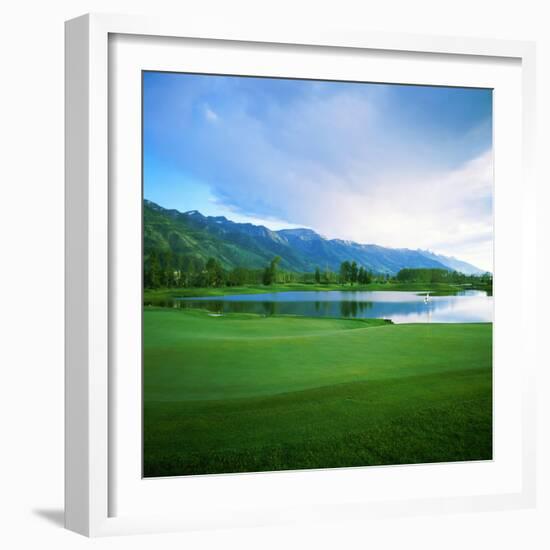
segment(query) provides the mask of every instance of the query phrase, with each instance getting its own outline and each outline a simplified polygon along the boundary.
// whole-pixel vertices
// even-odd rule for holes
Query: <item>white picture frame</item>
[[[527,284],[527,265],[534,266],[535,188],[532,176],[534,127],[535,49],[532,43],[494,40],[332,31],[246,28],[236,30],[200,27],[191,22],[116,15],[86,15],[66,22],[66,528],[88,536],[141,533],[328,519],[361,519],[365,517],[529,507],[535,503],[535,384],[536,348],[532,331],[527,330],[526,320],[535,317],[533,280]],[[200,55],[200,44],[207,41],[213,49],[263,48],[280,66],[278,76],[292,69],[282,60],[300,56],[300,51],[382,55],[395,57],[395,69],[405,83],[413,77],[405,71],[407,59],[420,56],[439,65],[445,77],[459,84],[469,63],[477,64],[478,81],[491,83],[483,73],[492,66],[506,100],[519,116],[495,114],[495,146],[508,151],[496,168],[496,217],[503,221],[496,226],[496,241],[510,237],[521,248],[520,285],[524,299],[515,347],[507,351],[505,330],[495,341],[495,366],[520,358],[521,369],[509,365],[510,377],[496,384],[498,410],[508,410],[516,430],[488,470],[481,466],[470,476],[472,484],[445,494],[416,491],[414,483],[444,487],[457,470],[434,465],[369,468],[368,487],[380,486],[377,498],[364,498],[352,489],[367,481],[363,468],[291,473],[206,476],[187,485],[184,492],[176,479],[168,478],[138,494],[143,479],[122,479],[119,460],[135,450],[135,440],[123,439],[117,406],[123,391],[119,379],[113,375],[113,364],[120,365],[120,346],[114,346],[124,336],[113,330],[125,306],[113,288],[126,256],[118,254],[117,243],[125,238],[124,227],[136,227],[134,216],[119,224],[121,195],[113,194],[112,182],[124,174],[119,173],[118,155],[135,159],[136,149],[121,147],[119,152],[110,152],[110,143],[132,115],[115,114],[117,71],[137,71],[145,58],[149,70],[158,68],[147,38],[165,41],[155,54],[167,57],[178,41],[193,39],[195,46],[194,67],[206,66],[207,60]],[[495,269],[495,297],[506,296],[506,266],[510,266],[504,245],[499,260],[503,275]],[[383,497],[385,488],[392,476],[411,480],[410,491]],[[176,498],[191,500],[195,490],[206,496],[201,506],[175,506]],[[475,479],[510,480],[476,490]],[[506,215],[520,225],[516,235],[506,232]],[[314,496],[300,499],[288,493],[293,486]],[[212,500],[218,491],[229,495],[217,508]],[[324,500],[311,489],[326,483]],[[130,395],[127,410],[140,414]],[[122,44],[131,40],[128,48],[116,50],[117,36]],[[516,129],[511,140],[505,141],[506,129]],[[118,509],[116,501],[138,503]],[[286,488],[275,499],[274,486]],[[272,491],[272,502],[258,496]],[[132,294],[120,293],[121,299],[132,300]],[[126,492],[125,498],[115,498],[117,492]],[[505,96],[508,85],[515,92]],[[182,56],[174,55],[174,67]],[[114,457],[114,448],[124,450]],[[285,56],[276,53],[284,47]],[[234,59],[245,59],[237,52]]]

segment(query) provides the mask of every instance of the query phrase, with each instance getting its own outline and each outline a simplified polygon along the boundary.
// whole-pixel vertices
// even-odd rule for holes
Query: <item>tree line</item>
[[[469,275],[456,271],[450,271],[439,268],[404,268],[397,273],[395,280],[399,282],[441,283],[460,284],[473,284],[492,285],[492,274],[486,273],[479,275]]]
[[[143,274],[144,287],[151,289],[161,288],[210,287],[225,287],[260,284],[268,285],[298,282],[303,283],[310,283],[315,282],[315,273],[301,273],[284,270],[280,268],[281,258],[277,256],[268,263],[265,268],[255,268],[237,267],[230,269],[224,268],[220,261],[212,257],[205,260],[194,255],[176,254],[169,251],[162,251],[152,250],[144,257]],[[331,273],[326,282],[333,282],[337,277]]]
[[[174,254],[169,251],[160,251],[153,250],[144,258],[144,288],[210,287],[233,286],[262,283],[262,270],[237,267],[231,270],[226,270],[218,260],[212,257],[205,261],[201,258],[193,255]]]
[[[367,285],[371,283],[399,282],[468,284],[492,288],[492,275],[488,273],[481,275],[468,275],[458,272],[441,269],[413,268],[402,269],[394,276],[372,272],[354,261],[343,260],[337,272],[324,268],[316,267],[313,272],[294,272],[281,269],[281,258],[277,255],[263,268],[253,268],[237,267],[230,269],[224,268],[220,261],[212,257],[205,260],[193,255],[175,254],[170,251],[159,251],[153,250],[144,258],[144,288],[225,287],[262,284],[268,286],[275,284],[296,283],[316,284]]]
[[[353,261],[351,262],[345,261],[340,264],[339,278],[340,284],[348,284],[352,285],[357,284],[368,284],[372,282],[373,274],[362,266],[358,266],[357,262]]]
[[[276,255],[263,269],[253,268],[237,267],[230,269],[224,268],[220,261],[212,257],[205,260],[194,255],[176,254],[170,251],[158,251],[153,249],[144,257],[144,288],[225,287],[259,284],[268,285],[291,283],[322,284],[338,284],[349,285],[370,283],[375,276],[362,266],[358,266],[356,262],[343,261],[338,272],[318,267],[312,272],[298,272],[288,271],[281,268],[281,258]]]

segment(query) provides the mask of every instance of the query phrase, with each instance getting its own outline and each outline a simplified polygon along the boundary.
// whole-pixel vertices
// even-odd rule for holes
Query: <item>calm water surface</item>
[[[260,294],[229,295],[217,297],[179,298],[173,301],[175,307],[206,309],[214,314],[235,313],[253,313],[265,315],[291,315],[357,318],[380,318],[389,319],[396,323],[459,323],[492,322],[493,303],[492,298],[483,291],[468,290],[453,296],[431,296],[427,302],[424,297],[416,292],[390,291],[296,291]]]

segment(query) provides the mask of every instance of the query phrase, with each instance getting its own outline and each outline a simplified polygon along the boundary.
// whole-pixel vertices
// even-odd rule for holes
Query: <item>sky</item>
[[[166,207],[183,211],[198,210],[205,215],[223,215],[232,220],[264,225],[274,230],[291,227],[309,227],[324,236],[397,248],[426,249],[468,261],[480,268],[493,271],[492,244],[493,235],[492,90],[441,87],[145,72],[143,76],[143,131],[144,197]]]

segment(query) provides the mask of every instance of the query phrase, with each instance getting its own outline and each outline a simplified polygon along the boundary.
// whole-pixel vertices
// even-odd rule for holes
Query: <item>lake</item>
[[[174,307],[206,309],[214,314],[235,313],[254,313],[264,315],[295,315],[319,317],[370,318],[380,318],[389,319],[395,323],[459,323],[492,322],[493,310],[493,298],[483,291],[467,290],[451,296],[430,296],[428,301],[416,292],[394,291],[296,291],[257,294],[229,295],[214,297],[176,298],[173,303]]]

